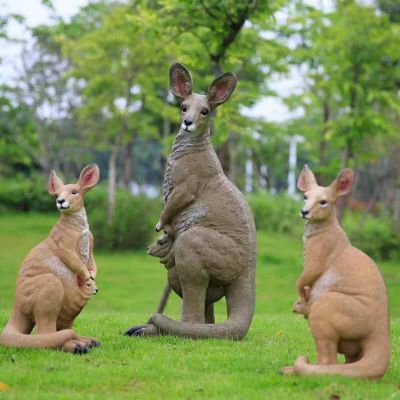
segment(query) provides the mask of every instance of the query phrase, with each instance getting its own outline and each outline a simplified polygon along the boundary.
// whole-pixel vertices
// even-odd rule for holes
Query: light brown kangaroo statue
[[[305,165],[298,179],[298,187],[304,194],[305,203],[300,215],[307,220],[304,233],[305,257],[303,271],[297,282],[296,286],[302,302],[307,301],[307,305],[301,303],[299,309],[308,319],[310,329],[317,347],[317,361],[315,365],[308,363],[306,357],[299,357],[293,367],[286,367],[281,372],[285,374],[295,373],[301,375],[324,374],[333,374],[351,377],[376,379],[383,376],[388,367],[390,359],[390,336],[387,292],[384,281],[376,264],[365,254],[352,245],[337,220],[335,206],[336,197],[347,194],[350,190],[353,182],[353,172],[348,169],[342,171],[329,187],[319,187],[313,174]],[[345,355],[346,364],[338,364],[337,352]]]
[[[96,185],[99,179],[99,167],[95,164],[90,164],[82,170],[78,183],[65,185],[53,170],[49,179],[48,190],[50,194],[56,197],[56,204],[61,216],[47,238],[32,249],[24,259],[17,278],[13,309],[10,319],[0,336],[0,344],[4,346],[28,348],[53,348],[75,353],[87,353],[91,347],[99,346],[99,342],[95,339],[78,335],[72,329],[73,322],[86,304],[91,295],[98,292],[94,282],[97,270],[93,254],[93,237],[89,230],[88,222],[82,198],[86,192]],[[36,334],[30,334],[36,325]]]
[[[241,193],[224,174],[220,163],[211,143],[210,132],[210,122],[216,107],[227,101],[236,86],[237,78],[233,73],[226,73],[215,79],[210,86],[207,95],[193,94],[191,74],[183,65],[173,64],[170,70],[171,92],[181,100],[181,126],[168,159],[163,188],[165,205],[155,230],[159,231],[167,227],[172,230],[174,239],[173,247],[175,262],[175,266],[172,270],[176,278],[176,291],[182,293],[183,303],[181,321],[172,320],[161,314],[154,314],[147,325],[134,327],[126,331],[127,335],[148,335],[167,334],[195,338],[221,338],[242,339],[248,331],[253,316],[255,291],[256,245],[254,220],[244,197]],[[211,288],[222,289],[227,301],[227,321],[219,324],[206,323],[206,306],[208,294]]]

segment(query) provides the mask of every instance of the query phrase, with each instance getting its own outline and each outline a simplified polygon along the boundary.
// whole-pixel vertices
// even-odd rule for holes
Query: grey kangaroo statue
[[[175,291],[181,291],[183,300],[181,321],[175,321],[159,313],[152,316],[147,324],[130,328],[125,334],[142,336],[166,334],[194,338],[223,338],[240,340],[247,334],[253,317],[255,296],[256,240],[254,220],[244,196],[224,174],[220,163],[211,142],[210,125],[215,109],[228,100],[236,86],[237,78],[233,73],[226,73],[213,80],[206,95],[195,94],[192,90],[192,79],[189,71],[182,64],[173,64],[170,69],[171,92],[181,101],[181,125],[167,162],[163,188],[164,206],[155,230],[172,229],[174,241],[173,246],[174,266],[171,270],[175,276]],[[221,291],[227,302],[227,321],[213,325],[213,319],[206,317],[207,296],[211,288],[216,288],[217,295]],[[169,281],[171,286],[171,275]]]

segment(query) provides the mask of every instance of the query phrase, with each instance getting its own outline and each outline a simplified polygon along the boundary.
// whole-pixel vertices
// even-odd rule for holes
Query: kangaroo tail
[[[249,329],[252,319],[254,311],[255,290],[254,271],[250,269],[249,273],[232,283],[226,290],[226,295],[228,314],[228,318],[226,322],[218,324],[206,324],[177,321],[171,319],[161,314],[155,314],[150,321],[163,332],[168,334],[191,338],[222,338],[236,340],[240,340],[245,336]]]
[[[171,289],[168,283],[167,283],[165,287],[157,309],[157,313],[163,313],[165,309],[169,296],[171,292]]]
[[[65,342],[77,338],[76,334],[71,330],[67,329],[52,333],[31,335],[29,334],[23,334],[9,327],[6,327],[0,336],[0,344],[7,347],[26,348],[51,348],[55,349],[62,348]]]
[[[389,340],[383,340],[379,337],[376,341],[381,340],[379,344],[375,342],[375,346],[365,346],[365,352],[361,359],[352,363],[329,365],[317,365],[309,364],[306,357],[299,357],[296,362],[294,368],[295,372],[301,375],[326,374],[327,375],[339,375],[356,378],[380,379],[383,376],[389,365],[390,359],[390,345]]]
[[[220,338],[236,340],[241,340],[246,334],[250,326],[250,322],[239,320],[227,320],[226,322],[219,324],[188,323],[180,321],[173,320],[161,314],[156,314],[151,318],[150,322],[157,326],[163,332],[172,335],[197,339],[210,338]]]

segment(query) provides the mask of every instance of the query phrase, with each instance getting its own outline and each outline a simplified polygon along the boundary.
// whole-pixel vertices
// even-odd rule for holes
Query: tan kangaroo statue
[[[299,189],[304,192],[304,206],[300,214],[307,220],[304,234],[305,256],[304,269],[296,284],[299,295],[304,296],[304,288],[310,287],[308,310],[308,321],[317,349],[317,365],[309,364],[306,357],[299,357],[293,367],[286,367],[281,372],[285,374],[295,373],[301,375],[324,374],[333,374],[351,377],[377,379],[383,376],[389,365],[391,351],[387,292],[384,281],[377,266],[368,256],[352,245],[337,220],[335,206],[336,199],[350,192],[353,181],[353,172],[348,169],[342,170],[338,176],[329,187],[318,186],[314,175],[308,167],[304,166],[297,183]],[[338,364],[337,353],[345,354],[345,364]]]
[[[148,324],[129,329],[125,334],[132,335],[148,335],[167,334],[195,338],[221,338],[242,339],[248,331],[253,316],[255,291],[256,245],[254,220],[244,197],[241,193],[224,174],[220,163],[211,143],[210,126],[212,115],[217,107],[227,101],[236,86],[237,78],[233,73],[226,73],[215,79],[211,84],[206,95],[195,94],[192,90],[192,79],[190,73],[183,65],[173,64],[170,70],[171,92],[181,100],[181,126],[168,159],[163,188],[164,204],[156,230],[159,231],[167,227],[173,230],[175,267],[170,270],[176,279],[171,285],[171,276],[169,271],[169,281],[172,288],[177,292],[182,291],[183,303],[181,321],[174,321],[159,313],[152,316]],[[206,306],[209,290],[215,288],[226,297],[228,318],[225,323],[213,324],[213,318],[207,317]]]
[[[0,345],[27,348],[53,348],[75,353],[87,353],[89,348],[98,346],[99,342],[95,339],[78,335],[72,329],[73,322],[86,304],[91,295],[98,292],[94,282],[97,270],[93,254],[93,237],[90,231],[83,201],[84,194],[98,183],[100,174],[97,164],[90,164],[82,170],[78,183],[65,185],[53,170],[50,176],[48,186],[49,193],[56,197],[56,205],[60,213],[60,217],[47,238],[32,249],[24,259],[17,278],[13,310],[9,321],[0,336]],[[36,335],[30,334],[36,325]]]

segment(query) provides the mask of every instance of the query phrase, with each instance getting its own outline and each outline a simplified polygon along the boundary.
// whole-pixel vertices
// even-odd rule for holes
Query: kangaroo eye
[[[304,200],[307,200],[308,198],[305,194],[304,196]]]
[[[186,105],[182,105],[181,108],[182,112],[186,112],[187,110],[187,106]]]
[[[75,195],[79,193],[75,190],[71,190],[73,191],[71,192],[74,196]]]
[[[320,205],[326,205],[327,203],[327,201],[325,200],[321,200],[320,203]]]
[[[207,109],[203,109],[201,112],[201,114],[205,116],[209,114],[209,110]]]

